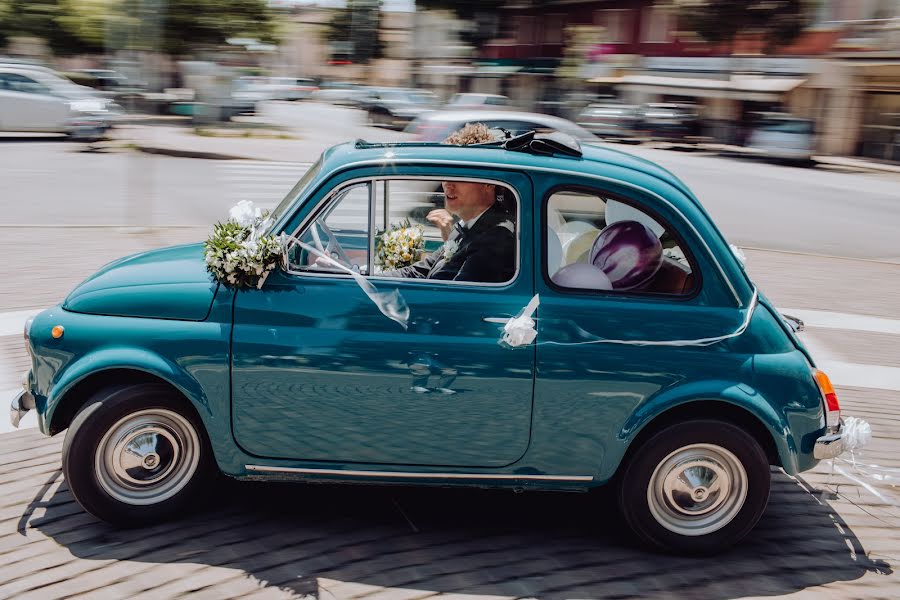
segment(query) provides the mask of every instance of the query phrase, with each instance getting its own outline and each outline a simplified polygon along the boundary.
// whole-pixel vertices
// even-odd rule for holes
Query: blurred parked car
[[[637,127],[641,118],[640,106],[633,105],[610,103],[603,104],[598,103],[587,106],[578,116],[577,123],[595,135],[602,138],[610,138],[620,140],[636,140],[638,136],[638,131]]]
[[[815,130],[813,121],[788,115],[767,115],[755,128],[748,139],[747,147],[752,153],[771,158],[806,163],[811,162],[815,146]]]
[[[270,77],[267,83],[263,84],[264,88],[268,90],[270,99],[277,100],[287,100],[291,101],[308,99],[312,93],[318,90],[315,80],[308,78],[284,77]]]
[[[444,108],[451,109],[478,108],[495,108],[499,107],[510,106],[510,99],[506,96],[493,94],[473,93],[460,93],[454,95]]]
[[[432,93],[423,90],[396,88],[370,88],[363,102],[362,106],[368,113],[369,122],[374,125],[401,129],[405,127],[413,120],[424,113],[434,110],[436,102]]]
[[[359,106],[364,103],[368,95],[366,89],[359,87],[353,88],[341,88],[319,89],[313,92],[310,96],[310,100],[318,102],[324,102],[338,105],[353,106]]]
[[[529,131],[536,131],[540,133],[561,132],[569,135],[584,143],[601,141],[589,131],[571,121],[543,114],[516,111],[466,110],[440,110],[423,115],[411,124],[406,131],[415,135],[418,141],[441,141],[454,131],[469,123],[483,123],[489,127],[504,129],[515,135]]]
[[[120,115],[120,108],[109,99],[100,96],[91,88],[77,85],[45,68],[31,68],[20,65],[6,66],[0,64],[0,131],[65,133],[73,138],[90,139],[101,137],[111,126],[116,117]]]
[[[654,141],[659,141],[679,143],[695,143],[700,140],[701,132],[701,123],[697,107],[691,104],[667,103],[651,103],[643,106],[638,130],[644,135]]]

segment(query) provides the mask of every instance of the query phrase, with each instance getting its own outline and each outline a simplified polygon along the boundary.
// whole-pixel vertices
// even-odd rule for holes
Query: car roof
[[[582,146],[582,156],[577,158],[570,157],[538,155],[532,153],[507,150],[495,147],[463,147],[439,143],[369,143],[349,142],[332,147],[323,154],[322,176],[329,176],[359,163],[384,163],[386,153],[390,152],[390,160],[398,162],[414,162],[448,164],[455,163],[459,166],[484,165],[495,165],[500,168],[506,167],[519,168],[524,170],[549,168],[578,175],[591,175],[608,176],[608,167],[613,166],[647,176],[659,183],[675,188],[696,205],[701,206],[688,188],[673,174],[651,161],[611,148],[586,144]]]
[[[445,110],[433,111],[424,115],[420,118],[424,120],[442,122],[473,122],[493,120],[519,120],[530,121],[555,128],[564,127],[570,127],[572,123],[564,119],[545,114],[520,111],[502,110],[462,109],[460,110]]]

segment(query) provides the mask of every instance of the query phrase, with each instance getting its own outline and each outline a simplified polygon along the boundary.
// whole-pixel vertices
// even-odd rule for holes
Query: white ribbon
[[[383,314],[407,330],[410,313],[409,307],[397,288],[389,292],[380,291],[360,274],[342,264],[322,251],[308,245],[295,238],[288,238],[304,249],[351,276],[363,291]]]
[[[512,347],[526,346],[532,343],[537,336],[537,332],[535,328],[535,322],[532,318],[532,316],[539,305],[539,295],[536,294],[519,314],[519,315],[507,321],[503,328],[504,333],[500,341]]]
[[[844,420],[842,432],[842,439],[844,451],[853,451],[862,449],[871,441],[872,435],[871,425],[864,420],[853,417],[849,417]]]

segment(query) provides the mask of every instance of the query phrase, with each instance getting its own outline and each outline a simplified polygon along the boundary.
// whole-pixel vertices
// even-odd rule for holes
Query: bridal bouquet
[[[389,270],[396,269],[411,265],[417,261],[421,252],[424,248],[424,229],[419,225],[412,226],[407,218],[402,224],[390,226],[391,228],[379,234],[376,249],[376,264],[383,270]]]
[[[248,201],[242,201],[230,210],[228,221],[214,225],[213,232],[205,243],[205,261],[208,269],[220,283],[238,288],[261,288],[269,274],[277,265],[284,250],[284,236],[267,235],[263,234],[271,224],[268,211],[263,211]]]

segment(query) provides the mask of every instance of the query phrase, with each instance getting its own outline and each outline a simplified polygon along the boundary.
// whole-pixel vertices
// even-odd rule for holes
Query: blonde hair
[[[476,144],[489,143],[497,140],[486,125],[482,123],[467,123],[464,127],[450,134],[443,142],[445,144],[464,146]]]

